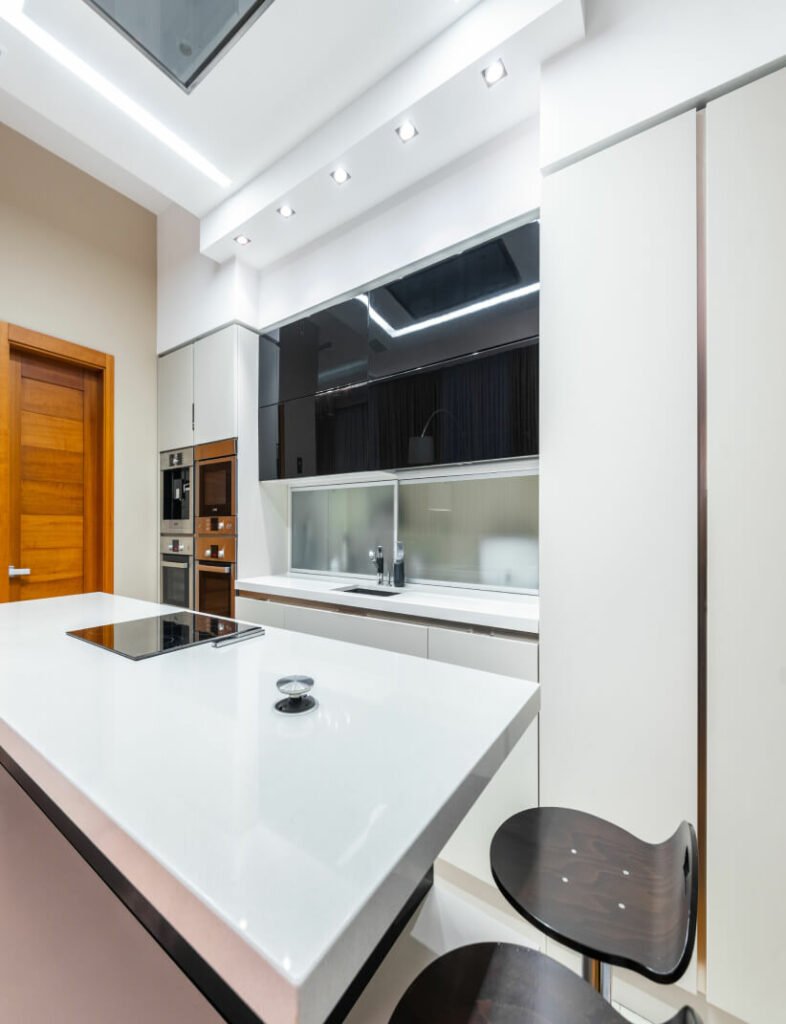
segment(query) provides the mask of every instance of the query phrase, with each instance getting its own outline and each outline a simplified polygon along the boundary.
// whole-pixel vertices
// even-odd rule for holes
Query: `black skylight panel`
[[[166,74],[186,91],[190,91],[223,55],[242,32],[271,4],[274,0],[84,0],[136,46]]]

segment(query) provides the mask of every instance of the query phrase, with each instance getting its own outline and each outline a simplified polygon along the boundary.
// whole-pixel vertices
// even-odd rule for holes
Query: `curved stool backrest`
[[[513,816],[499,828],[492,841],[490,853],[492,873],[499,888],[511,905],[542,932],[589,958],[608,964],[629,968],[658,983],[669,984],[679,979],[689,964],[695,943],[698,900],[698,850],[695,829],[684,821],[671,838],[660,844],[647,843],[609,822],[586,813],[560,808],[535,808]]]

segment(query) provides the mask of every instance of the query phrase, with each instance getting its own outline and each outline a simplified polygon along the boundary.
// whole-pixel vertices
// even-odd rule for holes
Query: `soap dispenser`
[[[404,549],[403,544],[399,541],[396,545],[393,576],[394,586],[402,589],[405,585],[405,572]]]

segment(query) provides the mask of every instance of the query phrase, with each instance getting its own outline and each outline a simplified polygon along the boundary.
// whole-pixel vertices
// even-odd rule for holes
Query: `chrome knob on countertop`
[[[315,684],[313,678],[301,675],[293,675],[279,679],[276,684],[279,691],[285,698],[275,703],[275,710],[285,714],[300,714],[314,709],[317,705],[317,701],[310,693]]]

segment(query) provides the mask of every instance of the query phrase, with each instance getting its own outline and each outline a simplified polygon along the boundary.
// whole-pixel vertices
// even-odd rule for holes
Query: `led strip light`
[[[24,13],[24,0],[0,0],[0,17],[45,53],[87,85],[176,154],[220,187],[225,188],[231,186],[231,179],[153,115],[40,26]]]

